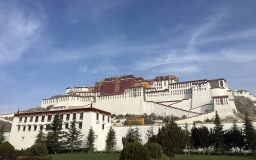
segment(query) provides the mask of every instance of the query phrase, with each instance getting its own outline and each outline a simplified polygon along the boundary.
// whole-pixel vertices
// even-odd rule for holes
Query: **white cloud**
[[[81,1],[73,1],[75,2],[70,1],[67,5],[68,9],[67,10],[69,16],[68,17],[69,20],[74,23],[78,22],[82,20],[96,21],[102,17],[105,17],[113,14],[122,10],[122,6],[126,4],[127,4],[128,1],[125,0],[121,1],[117,0],[107,1],[96,0],[90,1],[79,0]]]
[[[148,60],[142,61],[137,61],[136,64],[137,64],[136,67],[138,70],[145,70],[160,66],[164,67],[161,69],[164,69],[165,65],[175,66],[178,65],[184,65],[188,64],[188,65],[192,63],[207,62],[210,57],[210,56],[195,54],[189,54],[183,53],[179,54],[175,53],[171,53],[157,58],[146,59]]]
[[[252,52],[245,50],[238,50],[226,49],[221,52],[222,57],[227,61],[238,62],[238,63],[243,62],[255,61],[256,59],[256,52]]]
[[[102,74],[106,74],[106,73],[110,75],[113,74],[117,73],[118,72],[118,68],[115,66],[111,64],[102,64],[98,66],[96,67],[98,68],[93,68],[91,71],[92,74],[96,74],[100,73]]]
[[[23,11],[19,5],[22,5],[17,2],[16,4],[13,0],[11,4],[11,1],[1,1],[0,6],[0,22],[1,26],[0,31],[1,36],[0,39],[0,51],[1,49],[0,58],[0,64],[4,64],[10,62],[14,62],[18,60],[34,43],[35,42],[40,38],[42,29],[44,25],[43,19],[45,19],[42,17],[35,17],[33,14],[29,13],[25,13],[28,11]]]
[[[198,67],[194,65],[190,65],[186,66],[178,65],[180,66],[165,66],[161,67],[161,69],[160,70],[156,69],[155,69],[151,72],[158,73],[168,74],[171,73],[185,73],[198,72],[199,70],[199,68]]]
[[[80,66],[78,70],[80,73],[86,73],[88,71],[88,67],[86,66]]]

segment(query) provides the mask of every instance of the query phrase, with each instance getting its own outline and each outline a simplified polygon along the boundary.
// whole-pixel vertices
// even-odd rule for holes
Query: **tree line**
[[[220,121],[220,117],[216,111],[213,128],[208,128],[205,126],[197,126],[194,124],[190,130],[187,124],[182,128],[172,119],[165,124],[162,128],[159,128],[157,133],[154,133],[153,126],[147,130],[146,136],[147,142],[145,146],[141,146],[142,144],[141,134],[138,127],[128,129],[126,134],[122,139],[123,151],[127,145],[130,149],[138,147],[147,147],[151,155],[159,155],[151,152],[158,150],[159,146],[163,152],[172,159],[174,158],[175,154],[184,150],[188,152],[192,149],[203,150],[203,154],[210,153],[214,151],[226,153],[226,151],[234,150],[236,152],[243,150],[250,150],[254,152],[256,147],[256,131],[248,114],[245,114],[245,118],[243,127],[239,128],[234,121],[232,128],[225,130],[223,129],[223,125]],[[76,127],[76,118],[73,119],[67,131],[63,131],[62,126],[62,120],[58,114],[55,115],[52,123],[47,128],[47,135],[43,132],[43,128],[41,127],[36,137],[35,144],[40,143],[44,143],[50,153],[60,153],[61,150],[67,150],[71,152],[81,147],[83,134],[82,135],[81,130]],[[112,152],[116,150],[117,138],[114,130],[111,126],[105,139],[105,151]],[[88,130],[88,135],[86,138],[86,152],[94,152],[95,148],[94,144],[95,140],[95,133],[92,127]],[[2,140],[3,130],[1,127],[0,132],[0,144]],[[129,149],[127,152],[131,152]]]
[[[161,128],[159,128],[158,133],[154,133],[152,128],[148,128],[146,135],[147,142],[145,146],[149,143],[155,143],[160,145],[163,151],[170,159],[174,159],[176,153],[185,151],[189,153],[191,149],[196,149],[199,153],[199,148],[203,154],[209,154],[212,152],[217,152],[221,153],[226,154],[227,151],[233,151],[238,152],[243,150],[250,151],[254,153],[256,146],[256,131],[248,114],[245,114],[245,118],[243,127],[239,128],[234,120],[232,127],[230,129],[226,130],[223,129],[223,125],[220,120],[218,113],[216,112],[214,120],[214,128],[208,128],[205,126],[198,126],[194,123],[191,129],[189,128],[187,124],[182,128],[178,126],[172,118],[166,125]],[[128,129],[126,136],[122,138],[124,148],[130,143],[141,142],[140,135],[137,129]],[[128,152],[132,153],[131,151]]]

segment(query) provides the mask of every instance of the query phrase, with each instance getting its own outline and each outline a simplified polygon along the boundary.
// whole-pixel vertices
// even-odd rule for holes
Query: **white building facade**
[[[83,135],[81,148],[86,148],[86,139],[88,135],[89,129],[92,127],[95,133],[96,138],[95,143],[95,148],[98,150],[103,150],[105,146],[105,141],[106,135],[111,124],[111,113],[91,107],[89,108],[68,109],[62,110],[55,110],[43,112],[38,112],[20,113],[14,114],[14,117],[12,127],[9,138],[9,142],[17,149],[22,150],[20,149],[25,149],[32,146],[36,140],[36,136],[39,132],[41,126],[43,128],[43,132],[47,135],[47,125],[51,124],[56,114],[59,114],[63,122],[62,127],[63,131],[67,131],[74,117],[76,117],[77,124],[77,128],[81,130]]]
[[[154,79],[151,84],[150,88],[146,88],[142,86],[136,86],[125,88],[124,93],[107,95],[103,95],[99,92],[89,92],[87,87],[66,88],[66,94],[55,96],[42,100],[41,107],[53,106],[55,108],[64,108],[61,106],[67,106],[65,108],[92,107],[118,114],[135,114],[140,115],[145,113],[150,114],[154,113],[162,116],[173,115],[179,117],[186,116],[187,118],[218,111],[221,118],[224,118],[232,116],[234,117],[237,111],[234,102],[234,96],[245,96],[251,99],[255,102],[256,98],[247,92],[235,91],[230,90],[225,79],[221,78],[222,79],[206,80],[207,79],[200,80],[181,82],[171,79],[170,80],[166,79],[162,80]]]

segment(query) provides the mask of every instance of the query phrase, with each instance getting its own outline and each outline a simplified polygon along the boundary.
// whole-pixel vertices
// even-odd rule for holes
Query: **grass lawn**
[[[53,157],[53,160],[119,160],[119,157],[120,153],[100,153],[102,154],[96,153],[75,153],[71,154],[65,154],[49,155]],[[234,156],[229,155],[225,156],[221,155],[196,155],[198,154],[188,155],[178,154],[175,156],[175,160],[249,160],[256,159],[256,157],[251,155],[244,156],[240,155]],[[169,160],[168,157],[164,156],[164,160]]]

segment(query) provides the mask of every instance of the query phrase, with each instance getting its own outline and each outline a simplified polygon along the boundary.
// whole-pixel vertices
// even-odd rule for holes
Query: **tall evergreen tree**
[[[86,143],[88,150],[89,153],[94,151],[94,147],[95,148],[94,146],[95,138],[95,133],[92,127],[91,127],[88,134]]]
[[[115,131],[111,126],[107,134],[106,141],[106,151],[111,152],[113,152],[115,150],[117,142],[116,141],[116,135]]]
[[[152,125],[147,131],[145,138],[147,139],[147,142],[150,142],[150,138],[151,139],[155,136],[154,131]]]
[[[221,149],[223,151],[224,151],[223,148],[224,147],[223,144],[224,140],[223,142],[224,135],[223,126],[221,122],[220,123],[220,118],[217,112],[217,110],[215,116],[214,121],[214,125],[215,123],[214,130],[214,141],[216,145],[215,145],[218,150],[218,148]]]
[[[141,138],[141,133],[140,135],[139,130],[137,126],[135,129],[131,128],[128,129],[126,136],[127,139],[132,139],[130,140],[141,142],[142,141]]]
[[[0,129],[0,144],[4,142],[5,140],[4,131],[5,125],[2,125]]]
[[[162,128],[160,131],[161,133],[157,134],[162,136],[159,139],[162,146],[162,148],[165,154],[169,157],[170,157],[170,160],[174,159],[176,153],[185,148],[185,135],[182,129],[173,121],[175,120],[172,120],[164,126]]]
[[[252,123],[252,121],[248,115],[246,111],[245,113],[245,118],[244,129],[245,137],[247,148],[251,147],[252,151],[253,149],[253,154],[255,149],[256,144],[255,139],[255,133],[256,135],[255,129]]]
[[[70,149],[70,151],[72,154],[74,149],[78,149],[81,145],[82,143],[82,139],[83,135],[81,131],[82,130],[79,130],[76,126],[76,122],[77,124],[76,118],[73,118],[73,119],[69,128],[68,129],[68,130],[65,135],[65,141],[67,149]]]
[[[213,144],[214,134],[212,129],[209,130],[206,126],[197,127],[194,125],[191,130],[191,134],[193,138],[194,142],[194,147],[197,148],[197,149],[202,147],[204,152],[203,153],[206,151],[209,146]]]
[[[35,143],[44,143],[46,141],[46,137],[44,133],[43,132],[43,127],[40,127],[39,132],[36,137]]]
[[[56,114],[54,117],[53,122],[50,124],[48,134],[46,140],[46,144],[49,152],[56,153],[54,154],[59,153],[59,151],[63,148],[64,144],[64,136],[65,132],[63,131],[62,130],[62,120],[59,115],[60,114]]]
[[[190,146],[194,143],[192,142],[193,140],[191,134],[191,133],[187,124],[186,122],[184,128],[185,139],[186,151],[187,149],[189,153]]]

